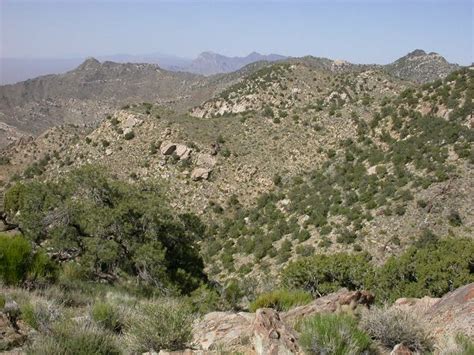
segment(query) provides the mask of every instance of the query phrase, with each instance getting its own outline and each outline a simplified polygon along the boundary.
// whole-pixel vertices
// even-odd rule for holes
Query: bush
[[[289,289],[303,289],[317,295],[324,295],[339,290],[342,286],[352,290],[365,288],[365,280],[368,274],[372,273],[373,269],[366,255],[358,254],[337,253],[332,255],[319,254],[311,257],[303,258],[289,264],[283,271],[281,276],[282,284]]]
[[[359,325],[373,338],[381,342],[386,347],[391,349],[397,344],[402,343],[413,351],[417,351],[423,353],[432,350],[432,342],[423,326],[420,324],[420,320],[407,311],[397,308],[373,308],[364,312]]]
[[[110,333],[87,324],[77,324],[70,321],[58,323],[53,329],[50,335],[39,337],[26,352],[29,354],[51,354],[74,355],[105,354],[113,355],[122,353],[115,338]]]
[[[463,285],[474,282],[474,275],[471,270],[474,263],[474,242],[469,239],[460,239],[450,238],[444,239],[430,238],[425,235],[423,241],[410,248],[400,256],[389,258],[384,265],[377,269],[375,274],[367,282],[367,288],[375,293],[379,301],[393,301],[401,297],[415,297],[419,298],[424,296],[439,297]]]
[[[57,267],[43,251],[39,250],[35,253],[33,252],[29,242],[21,236],[12,236],[0,234],[0,278],[6,285],[17,285],[27,280],[31,282],[42,283],[55,281],[57,275]]]
[[[469,337],[462,334],[458,334],[454,337],[449,338],[447,343],[439,354],[444,355],[474,354],[474,343]]]
[[[92,166],[85,166],[62,177],[56,182],[43,183],[39,182],[30,182],[13,186],[5,195],[5,207],[12,220],[24,231],[25,237],[37,244],[46,244],[51,252],[68,253],[72,250],[77,251],[71,257],[80,257],[82,273],[86,279],[111,281],[128,276],[137,277],[143,284],[160,290],[164,293],[176,290],[187,294],[196,288],[207,278],[203,271],[203,264],[196,243],[205,233],[204,226],[197,217],[190,214],[175,215],[167,206],[159,188],[153,185],[141,186],[130,184],[111,178],[103,171]],[[45,258],[38,256],[34,265],[39,270],[36,274],[51,270],[45,266]],[[11,263],[0,263],[0,275],[4,274],[6,265],[17,265],[20,258],[16,256],[11,258]],[[25,266],[21,263],[15,271],[24,273]],[[4,244],[7,239],[0,240],[0,255]]]
[[[130,140],[134,138],[135,137],[135,133],[132,131],[128,132],[124,134],[124,139],[126,140]]]
[[[220,298],[218,293],[214,290],[205,285],[201,285],[201,286],[192,292],[189,299],[194,312],[201,314],[205,314],[214,311],[218,310],[220,305]]]
[[[32,250],[28,241],[20,236],[16,236],[0,235],[0,276],[3,282],[8,285],[15,285],[25,280],[32,261]]]
[[[34,329],[39,331],[43,333],[49,332],[54,322],[58,321],[62,316],[62,310],[60,306],[52,302],[40,300],[32,303],[29,302],[21,305],[20,307],[21,313],[21,318],[29,325]]]
[[[189,304],[183,301],[175,299],[161,299],[151,303],[146,303],[137,307],[136,313],[131,316],[126,323],[125,332],[126,340],[130,351],[135,353],[152,352],[158,352],[162,349],[171,350],[179,350],[184,349],[192,337],[192,325],[193,319],[192,310]]]
[[[109,303],[103,302],[96,302],[93,306],[91,310],[91,318],[97,323],[101,326],[108,330],[119,333],[122,330],[124,321],[122,313],[120,309],[115,305]]]
[[[299,341],[306,354],[330,354],[347,355],[367,353],[371,351],[371,340],[369,336],[358,328],[356,321],[353,317],[343,314],[318,314],[314,316],[306,319],[300,324],[301,329],[301,333]]]
[[[280,312],[282,311],[286,311],[294,307],[307,304],[311,302],[313,298],[310,293],[302,290],[293,290],[295,291],[281,289],[283,290],[277,290],[259,295],[256,300],[251,303],[250,308],[251,312],[255,312],[258,308],[272,308]]]

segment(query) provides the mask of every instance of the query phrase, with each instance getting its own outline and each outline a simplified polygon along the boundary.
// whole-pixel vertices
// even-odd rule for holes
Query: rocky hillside
[[[400,58],[394,62],[385,66],[385,70],[391,74],[400,78],[420,83],[425,83],[439,79],[443,79],[451,72],[460,68],[459,65],[450,63],[443,57],[437,53],[432,52],[428,53],[420,49],[416,49],[405,56]]]
[[[278,63],[250,72],[243,80],[191,110],[191,116],[157,105],[142,103],[105,115],[103,122],[89,133],[77,136],[73,142],[36,153],[36,164],[7,150],[3,154],[10,170],[27,177],[36,176],[40,179],[52,179],[83,164],[100,164],[122,179],[130,181],[162,181],[175,211],[193,211],[213,223],[213,236],[202,245],[211,275],[220,281],[235,276],[238,269],[241,277],[264,275],[302,254],[323,250],[331,253],[343,250],[367,251],[380,261],[410,245],[411,239],[424,233],[470,235],[473,227],[472,192],[472,71],[468,69],[449,75],[444,81],[437,81],[420,87],[391,77],[382,70],[360,68],[356,71],[319,69],[305,62]]]
[[[318,251],[335,252],[348,249],[369,251],[376,259],[383,260],[390,254],[399,252],[412,243],[412,238],[431,233],[442,235],[450,234],[471,236],[474,220],[472,184],[472,153],[473,127],[472,114],[473,80],[472,69],[450,75],[442,84],[434,83],[419,89],[409,88],[394,97],[372,104],[372,111],[361,115],[354,104],[345,121],[349,133],[333,141],[336,145],[323,147],[315,158],[311,172],[297,175],[284,174],[273,177],[274,187],[271,192],[260,197],[255,207],[248,209],[229,203],[223,223],[217,224],[215,238],[208,243],[206,251],[217,277],[234,276],[236,271],[243,275],[263,275],[296,257]],[[260,264],[262,269],[255,268],[255,263]]]
[[[45,76],[12,85],[0,86],[0,120],[10,128],[0,130],[0,143],[11,142],[15,136],[26,134],[38,135],[48,128],[64,123],[87,125],[100,121],[109,111],[126,104],[147,101],[169,105],[179,110],[186,109],[213,95],[220,85],[226,85],[226,79],[221,77],[219,81],[211,81],[195,74],[165,71],[156,65],[148,64],[122,64],[110,62],[100,62],[92,58],[87,60],[77,68],[64,74]]]
[[[203,53],[190,67],[183,70],[208,74],[222,72],[230,72],[208,77],[188,73],[165,70],[154,64],[99,62],[91,57],[75,69],[64,74],[45,76],[12,85],[0,86],[0,148],[20,138],[31,135],[36,136],[48,128],[64,123],[84,125],[95,124],[110,111],[131,103],[150,102],[167,106],[181,112],[185,111],[204,102],[201,108],[205,106],[207,101],[223,91],[221,97],[228,96],[235,88],[225,91],[231,85],[241,81],[240,92],[233,93],[247,95],[237,107],[232,108],[229,112],[241,112],[256,88],[254,81],[261,75],[258,85],[263,87],[266,75],[263,70],[252,78],[248,76],[259,69],[272,67],[273,61],[281,61],[281,68],[306,66],[308,69],[333,73],[360,73],[371,69],[377,71],[384,70],[393,76],[417,82],[425,82],[445,77],[450,72],[459,67],[448,63],[441,56],[417,50],[387,66],[352,64],[344,61],[310,57],[287,59],[277,55],[262,56],[255,52],[244,58],[230,58],[211,53]],[[305,79],[301,77],[297,86],[285,83],[292,90],[312,92],[316,87],[310,80],[305,83],[306,87],[298,87]],[[196,108],[192,115],[204,115]],[[250,85],[245,93],[241,90],[247,85]],[[320,83],[320,88],[324,89],[324,83]],[[219,109],[223,112],[227,109],[223,107]],[[288,91],[284,93],[288,98]]]

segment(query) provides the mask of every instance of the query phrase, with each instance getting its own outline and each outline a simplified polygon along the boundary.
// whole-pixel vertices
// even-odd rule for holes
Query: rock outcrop
[[[196,181],[201,180],[206,180],[209,178],[211,171],[210,169],[204,168],[196,168],[192,171],[191,176],[192,180]]]
[[[349,291],[345,288],[337,292],[320,298],[307,305],[296,308],[287,312],[279,313],[272,309],[266,308],[258,309],[256,313],[246,313],[214,312],[207,314],[199,321],[194,324],[193,331],[193,345],[199,350],[225,349],[231,352],[240,352],[246,354],[297,354],[301,353],[293,326],[301,317],[310,316],[318,313],[329,312],[335,312],[345,307],[369,306],[375,299],[371,293],[363,291]]]
[[[279,315],[275,310],[269,308],[257,309],[257,311],[253,325],[253,343],[256,354],[261,355],[283,355],[296,354],[300,352],[296,334],[293,329],[284,323],[281,319]]]
[[[198,349],[205,350],[210,350],[222,348],[234,350],[249,346],[249,341],[252,335],[252,325],[255,315],[251,313],[212,312],[207,314],[198,322],[194,324],[193,331],[193,342]]]
[[[375,298],[374,295],[366,291],[349,291],[344,288],[335,293],[330,294],[326,296],[321,297],[306,305],[297,307],[287,312],[282,313],[282,319],[289,324],[295,324],[296,322],[304,317],[311,316],[319,313],[330,312],[330,313],[347,308],[353,310],[360,306],[369,306],[373,303]]]
[[[470,338],[474,338],[474,283],[472,283],[461,287],[447,294],[441,298],[434,298],[426,297],[419,299],[413,298],[409,299],[405,298],[399,299],[394,303],[393,307],[404,308],[414,314],[429,327],[430,334],[433,336],[438,344],[443,344],[451,338],[460,333]]]

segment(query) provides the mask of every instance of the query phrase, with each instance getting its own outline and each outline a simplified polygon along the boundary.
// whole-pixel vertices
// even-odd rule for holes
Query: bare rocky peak
[[[446,77],[451,72],[460,68],[459,65],[450,63],[442,56],[434,52],[426,53],[424,50],[416,49],[392,63],[384,66],[385,70],[391,74],[400,78],[420,83],[425,83]]]

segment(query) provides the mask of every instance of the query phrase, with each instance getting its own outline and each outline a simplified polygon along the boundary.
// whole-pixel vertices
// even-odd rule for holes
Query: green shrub
[[[33,258],[32,249],[28,241],[19,235],[16,236],[0,235],[0,277],[3,282],[8,285],[15,285],[25,280]]]
[[[135,135],[134,131],[130,131],[124,134],[124,139],[126,140],[130,140],[134,138],[135,136]]]
[[[351,316],[343,314],[318,314],[304,320],[300,326],[301,330],[299,341],[306,354],[324,354],[347,355],[369,353],[371,349],[371,340],[369,336],[361,330],[357,328],[356,320]]]
[[[401,297],[439,297],[463,285],[474,282],[474,275],[471,270],[474,263],[474,242],[469,239],[459,239],[453,238],[439,239],[435,237],[430,237],[426,234],[423,241],[410,248],[398,257],[390,257],[367,281],[367,288],[372,290],[376,295],[379,301],[393,301]]]
[[[199,314],[205,314],[214,311],[218,310],[220,305],[220,297],[218,293],[214,290],[205,285],[201,285],[201,286],[192,292],[189,299],[193,309],[193,311]]]
[[[457,334],[448,344],[443,350],[441,354],[444,355],[467,355],[474,354],[474,343],[468,336],[461,334]]]
[[[286,311],[294,307],[307,304],[311,302],[313,298],[310,293],[302,290],[295,290],[293,291],[281,289],[259,295],[256,300],[252,302],[249,309],[253,312],[260,308],[272,308],[278,311]]]
[[[108,355],[123,354],[113,335],[105,331],[86,324],[77,324],[71,321],[66,322],[61,322],[54,326],[52,332],[48,335],[38,337],[31,346],[27,350],[27,354],[51,354],[74,355],[106,354]]]
[[[114,179],[98,167],[86,166],[61,177],[58,182],[32,182],[14,185],[5,195],[6,211],[25,233],[25,237],[37,244],[46,243],[52,252],[62,253],[77,250],[83,277],[92,280],[119,279],[119,275],[136,277],[145,287],[155,287],[165,292],[179,291],[187,294],[196,288],[206,279],[203,269],[203,263],[195,243],[206,233],[204,226],[197,217],[190,214],[177,215],[172,213],[164,200],[161,190],[156,185],[138,186]],[[18,265],[22,258],[17,256],[8,258],[9,262],[0,263],[0,275],[29,271],[23,264]],[[38,255],[33,262],[34,274],[51,273],[51,268],[47,267],[44,256]],[[5,248],[6,238],[0,238],[0,256]],[[12,282],[22,281],[22,277],[13,277]],[[67,216],[67,218],[52,219],[51,216]]]
[[[397,344],[402,343],[413,351],[417,351],[423,353],[432,350],[433,345],[431,339],[418,318],[408,311],[397,308],[373,308],[364,312],[359,325],[373,338],[379,341],[387,348],[392,349]]]
[[[130,351],[136,353],[140,353],[152,351],[158,352],[162,349],[171,350],[180,350],[186,348],[186,344],[191,340],[192,336],[191,330],[193,319],[192,310],[190,305],[183,301],[175,299],[159,299],[152,303],[146,303],[138,306],[135,313],[128,318],[125,329],[125,337]]]
[[[93,306],[91,310],[91,318],[97,323],[101,326],[108,330],[119,333],[122,330],[124,321],[122,313],[120,309],[115,305],[109,303],[103,302],[96,302]]]
[[[327,255],[321,254],[310,257],[302,258],[289,264],[283,271],[281,277],[283,286],[289,289],[303,289],[317,295],[324,295],[338,290],[342,287],[346,287],[350,289],[359,289],[364,288],[366,276],[374,271],[366,255],[356,254],[337,253],[332,255]]]

